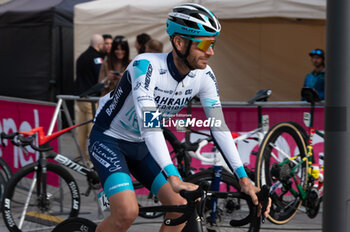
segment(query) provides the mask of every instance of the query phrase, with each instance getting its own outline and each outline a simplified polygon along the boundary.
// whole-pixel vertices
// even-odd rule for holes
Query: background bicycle
[[[101,189],[97,173],[92,169],[83,165],[81,159],[77,158],[70,159],[71,155],[66,156],[53,151],[49,144],[49,142],[61,135],[77,127],[91,122],[91,119],[81,124],[75,125],[54,133],[51,135],[45,136],[43,127],[35,128],[30,131],[25,131],[13,133],[8,135],[3,133],[0,137],[10,140],[14,145],[26,150],[25,146],[29,146],[34,150],[39,152],[39,160],[25,166],[17,171],[9,182],[4,195],[5,200],[2,203],[3,209],[3,217],[6,225],[10,231],[41,230],[50,228],[68,217],[73,217],[78,215],[81,203],[79,187],[72,175],[77,173],[86,177],[85,184],[86,189],[83,195],[88,196],[90,192],[94,192],[96,200],[97,192],[93,191]],[[140,204],[147,205],[152,205],[157,203],[144,198],[138,194]],[[144,214],[140,214],[140,216],[149,217],[153,217],[156,215]],[[143,186],[135,185],[135,188],[143,188]],[[37,137],[39,146],[35,144]],[[71,174],[68,170],[72,170]]]
[[[229,169],[220,152],[216,148],[212,153],[213,157],[206,157],[201,154],[201,148],[213,140],[209,134],[187,127],[185,131],[185,139],[181,143],[172,132],[172,131],[166,128],[163,129],[166,140],[169,142],[169,149],[174,162],[177,166],[180,173],[186,181],[192,182],[198,184],[202,182],[210,182],[210,190],[219,191],[236,192],[240,190],[237,178]],[[215,230],[220,227],[230,227],[231,225],[240,226],[246,225],[250,222],[245,220],[247,213],[247,203],[238,199],[216,199],[206,206],[206,213],[205,222],[208,230]],[[239,134],[235,133],[235,142],[252,140],[257,141],[262,141],[266,125],[263,126],[263,120],[268,126],[268,118],[261,115],[261,108],[259,105],[258,110],[258,128],[244,134]],[[271,95],[271,90],[261,90],[248,103],[252,103],[256,100],[266,99]],[[198,160],[205,163],[208,169],[203,169],[198,170],[191,165],[193,161]],[[201,138],[192,143],[191,140],[191,135],[200,135]],[[192,100],[187,107],[187,115],[191,115]],[[252,173],[248,168],[247,173]],[[254,181],[254,175],[250,178]]]
[[[323,195],[323,163],[315,159],[313,147],[313,138],[316,133],[322,137],[323,133],[313,128],[315,102],[320,101],[316,91],[309,88],[305,88],[301,91],[303,96],[311,104],[310,113],[304,114],[304,120],[308,129],[307,133],[302,126],[294,122],[282,122],[273,126],[264,139],[259,150],[258,158],[256,164],[256,182],[258,186],[266,184],[271,185],[271,191],[272,205],[269,220],[274,223],[279,224],[283,224],[289,222],[295,215],[301,205],[305,206],[307,215],[311,218],[315,217],[319,210]]]

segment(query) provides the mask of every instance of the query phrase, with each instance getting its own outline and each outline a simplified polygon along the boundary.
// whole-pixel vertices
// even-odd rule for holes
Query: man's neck
[[[179,73],[183,76],[185,76],[191,71],[178,56],[174,50],[172,53],[172,54],[174,62],[175,65]]]

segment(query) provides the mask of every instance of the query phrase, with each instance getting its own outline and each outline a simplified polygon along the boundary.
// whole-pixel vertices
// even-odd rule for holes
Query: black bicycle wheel
[[[0,174],[2,174],[5,180],[6,181],[7,181],[12,177],[13,173],[10,167],[4,159],[0,158]]]
[[[53,227],[67,218],[77,216],[80,208],[80,196],[78,187],[74,179],[70,173],[62,167],[56,164],[49,162],[47,164],[47,180],[45,184],[40,173],[36,171],[38,168],[37,163],[30,164],[17,171],[9,182],[4,195],[3,206],[3,218],[8,229],[12,232],[25,231],[44,230]],[[44,186],[46,186],[46,196],[41,195]]]
[[[161,205],[161,203],[155,195],[154,195],[145,187],[139,182],[137,181],[133,181],[133,184],[135,191],[138,203],[140,207],[156,206]],[[164,213],[162,212],[139,212],[139,216],[141,217],[150,219],[159,217],[164,215]]]
[[[93,222],[87,219],[78,217],[74,217],[65,220],[57,225],[52,231],[53,232],[95,232],[97,225]]]
[[[246,225],[250,222],[251,214],[249,206],[246,200],[234,198],[220,198],[218,199],[216,211],[217,211],[215,223],[211,222],[210,215],[212,211],[211,201],[209,197],[205,203],[205,208],[203,214],[205,217],[205,222],[203,223],[209,231],[215,231],[219,226],[221,230],[226,227],[232,229],[232,226],[238,227]],[[236,192],[240,190],[240,187],[236,177],[232,174],[224,170],[223,171],[220,186],[220,191],[225,192]],[[198,184],[202,182],[208,182],[209,186],[213,183],[214,175],[214,171],[212,168],[197,173],[186,178],[185,181],[193,183]],[[242,231],[246,231],[246,229],[242,229]]]
[[[2,174],[0,174],[0,199],[2,203],[3,195],[4,197],[5,187],[7,182],[4,178]],[[2,212],[1,208],[2,210],[2,206],[0,204],[0,209]]]
[[[284,224],[290,221],[295,215],[302,202],[298,188],[302,188],[305,192],[307,188],[308,176],[307,169],[309,164],[303,160],[307,153],[305,140],[307,137],[305,130],[298,124],[294,122],[283,122],[274,125],[266,135],[259,149],[258,156],[256,163],[256,182],[259,187],[266,184],[275,190],[271,194],[272,204],[268,219],[275,224]]]

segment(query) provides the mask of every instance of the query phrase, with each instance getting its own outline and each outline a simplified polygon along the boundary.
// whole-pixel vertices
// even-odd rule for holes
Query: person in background
[[[140,54],[145,52],[145,45],[151,38],[151,36],[145,33],[142,33],[136,36],[135,47],[139,55]]]
[[[108,34],[103,34],[104,41],[103,54],[105,58],[106,56],[111,50],[113,39],[112,35]]]
[[[311,61],[314,67],[314,70],[306,75],[303,87],[308,87],[313,88],[317,91],[319,96],[323,101],[325,98],[324,90],[325,88],[325,54],[323,50],[318,48],[313,50],[309,53],[310,58],[311,56]],[[306,100],[304,99],[302,98],[302,100]]]
[[[163,43],[158,40],[154,39],[152,39],[148,41],[145,45],[145,52],[148,53],[162,53],[163,51]]]
[[[101,92],[101,96],[103,96],[112,90],[116,87],[125,70],[130,62],[129,53],[129,47],[127,39],[123,36],[116,36],[113,40],[111,50],[107,55],[101,67],[99,75],[99,83],[105,83],[104,88]]]
[[[76,79],[74,83],[74,94],[79,95],[88,90],[92,87],[98,82],[98,78],[101,65],[103,61],[103,55],[102,53],[104,41],[102,35],[98,34],[94,34],[91,38],[90,45],[87,50],[82,53],[78,58],[76,64]],[[76,101],[74,106],[75,114],[75,123],[78,124],[93,118],[92,111],[91,102]],[[82,150],[85,161],[89,160],[87,152],[87,142],[88,138],[92,125],[91,123],[86,125],[78,127],[76,128],[78,140]]]

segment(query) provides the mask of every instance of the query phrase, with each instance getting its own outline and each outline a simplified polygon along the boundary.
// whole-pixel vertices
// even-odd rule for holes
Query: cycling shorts
[[[89,150],[90,158],[93,163],[95,168],[99,175],[100,181],[108,198],[112,195],[119,192],[127,190],[134,190],[130,173],[145,187],[151,191],[156,197],[159,190],[167,181],[160,168],[153,158],[144,142],[131,142],[114,138],[104,134],[98,130],[94,129],[91,132],[89,140]]]

